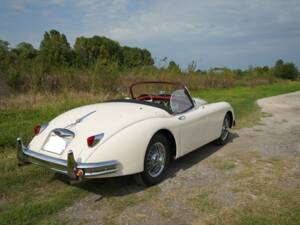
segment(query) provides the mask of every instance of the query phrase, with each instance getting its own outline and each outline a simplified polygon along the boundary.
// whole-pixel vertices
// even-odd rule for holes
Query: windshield
[[[186,90],[184,89],[180,89],[173,92],[170,98],[170,106],[173,113],[176,114],[184,112],[192,108],[193,106],[193,104],[189,97],[186,93]]]
[[[167,82],[160,82],[154,81],[156,82],[141,82],[133,84],[130,88],[130,92],[132,99],[134,99],[142,102],[153,103],[161,107],[164,107],[173,114],[177,114],[182,113],[194,107],[193,102],[185,86],[179,83]]]

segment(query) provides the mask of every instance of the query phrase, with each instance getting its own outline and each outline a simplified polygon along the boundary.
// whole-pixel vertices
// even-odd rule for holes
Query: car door
[[[178,126],[180,131],[180,138],[181,156],[207,143],[208,137],[207,132],[208,126],[207,111],[205,107],[200,105],[195,104],[188,93],[187,89],[180,89],[173,92],[171,96],[170,102],[172,111],[177,119]]]
[[[180,127],[181,147],[181,151],[182,155],[187,154],[187,153],[192,151],[201,146],[205,145],[208,141],[210,135],[209,134],[209,127],[208,114],[206,109],[205,106],[201,106],[196,108],[192,109],[187,112],[180,115],[177,115],[177,118],[180,122]]]

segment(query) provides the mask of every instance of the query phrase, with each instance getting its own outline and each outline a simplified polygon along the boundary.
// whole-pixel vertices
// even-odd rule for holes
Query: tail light
[[[83,169],[76,169],[74,172],[75,176],[78,177],[83,177],[85,173]]]
[[[87,144],[89,147],[93,147],[99,143],[103,137],[104,135],[104,133],[100,133],[102,134],[96,134],[98,135],[91,136],[87,138]]]
[[[42,125],[37,125],[34,127],[34,131],[35,135],[37,135],[41,133],[44,129],[47,129],[45,128],[49,125],[47,124],[40,124]]]

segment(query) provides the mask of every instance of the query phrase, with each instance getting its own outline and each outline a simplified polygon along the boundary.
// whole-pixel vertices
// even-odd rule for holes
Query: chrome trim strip
[[[88,113],[80,118],[78,118],[75,122],[70,124],[65,127],[65,128],[72,127],[78,124],[79,123],[80,123],[86,118],[92,114],[96,112],[96,110],[95,110],[93,111],[92,111]]]
[[[60,173],[67,174],[71,180],[78,180],[78,177],[75,176],[74,171],[77,169],[83,169],[85,172],[83,178],[94,178],[98,176],[113,173],[118,171],[119,162],[115,160],[103,162],[95,163],[78,163],[75,161],[73,152],[71,150],[68,154],[68,160],[59,159],[41,154],[33,151],[24,146],[20,138],[17,138],[17,156],[20,166],[32,163],[35,164],[46,167]]]

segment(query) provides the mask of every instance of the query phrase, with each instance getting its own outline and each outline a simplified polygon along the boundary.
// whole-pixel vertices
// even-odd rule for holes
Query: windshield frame
[[[194,108],[195,105],[193,100],[186,86],[182,83],[178,82],[160,81],[139,81],[141,82],[136,82],[130,85],[129,88],[130,95],[133,100],[136,100],[137,98],[138,97],[134,96],[134,92],[133,90],[135,86],[146,84],[160,84],[173,85],[179,89],[183,89],[185,93],[190,101],[191,105],[191,107],[186,110],[182,112],[176,113],[171,113],[174,115],[181,114],[186,112]]]

